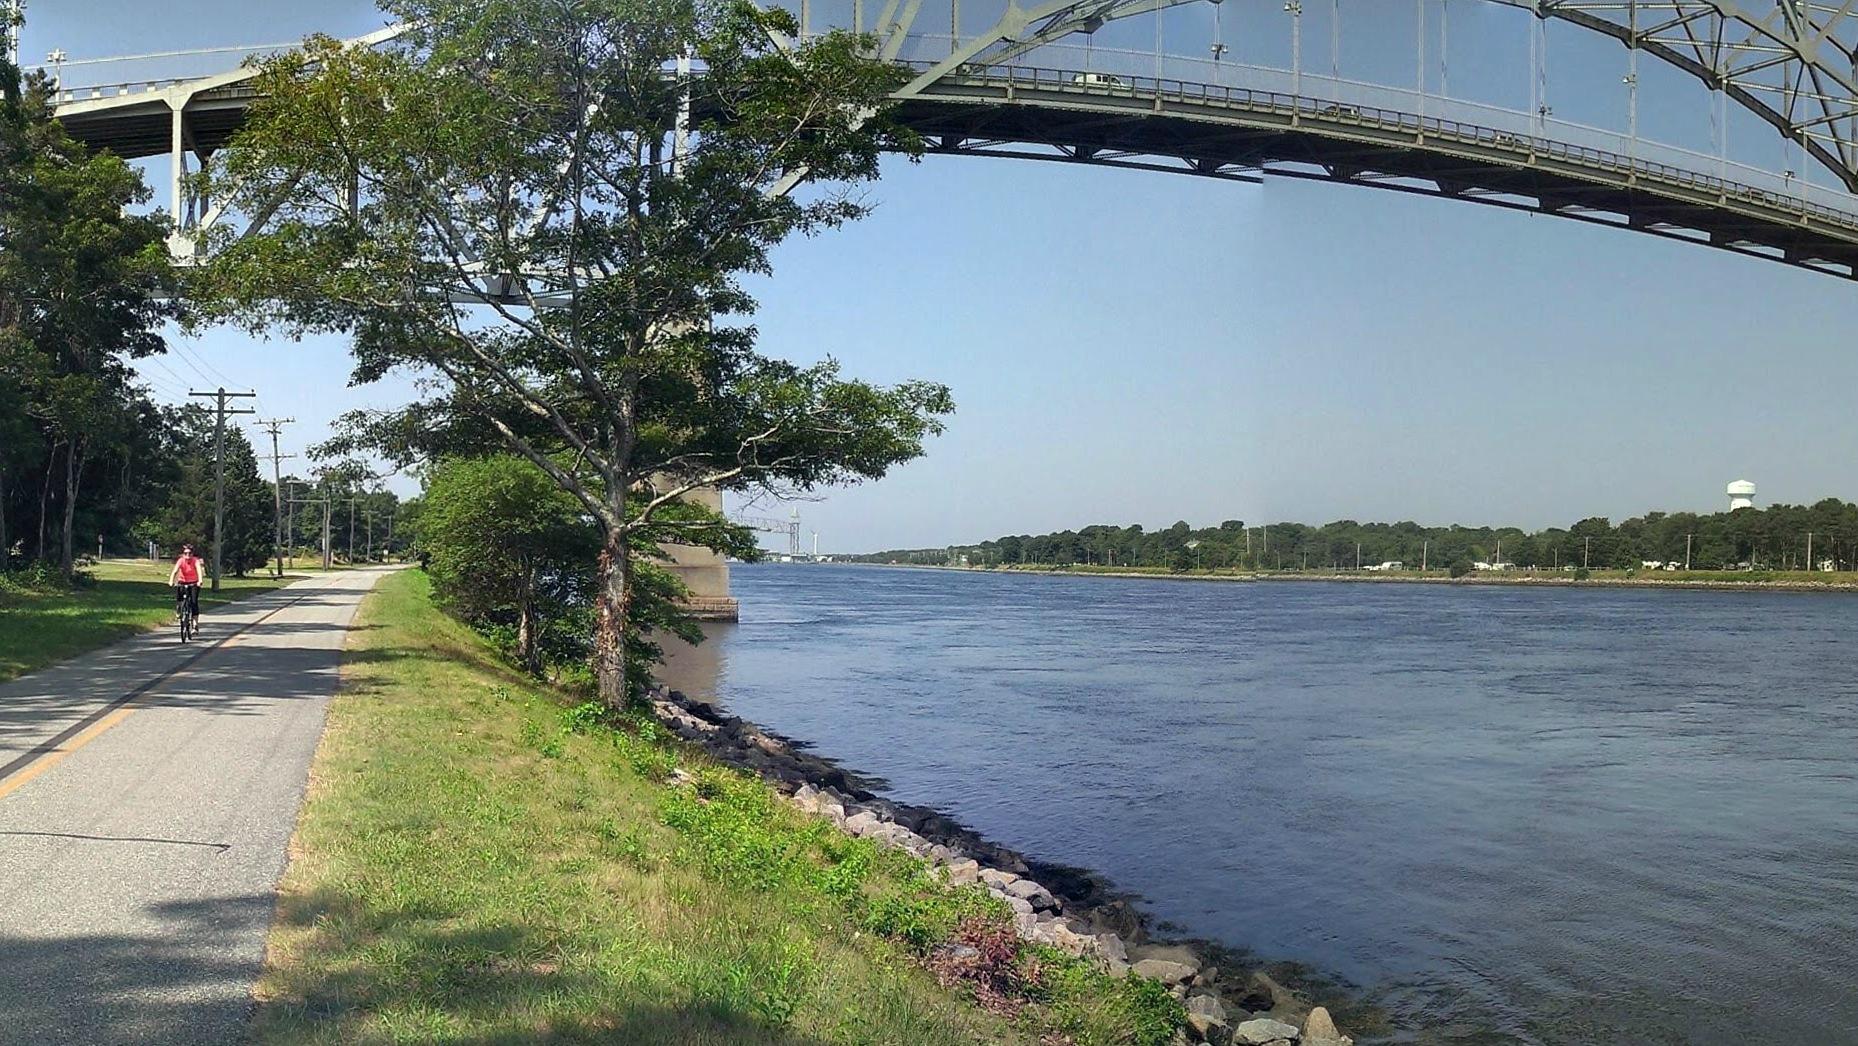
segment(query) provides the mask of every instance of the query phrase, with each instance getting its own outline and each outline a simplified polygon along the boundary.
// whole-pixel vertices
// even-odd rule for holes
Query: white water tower
[[[1726,491],[1729,501],[1729,511],[1745,508],[1753,508],[1756,488],[1752,482],[1745,480],[1738,480],[1728,484]]]

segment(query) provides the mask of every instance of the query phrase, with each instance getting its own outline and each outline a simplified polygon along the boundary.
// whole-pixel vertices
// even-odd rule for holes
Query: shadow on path
[[[240,1041],[253,1005],[244,987],[256,972],[252,963],[224,959],[215,945],[241,930],[268,921],[274,901],[270,896],[237,896],[168,904],[149,911],[149,929],[134,934],[60,933],[49,927],[43,936],[0,935],[0,1013],[6,1015],[0,1041],[42,1044],[95,1044],[219,1043]]]

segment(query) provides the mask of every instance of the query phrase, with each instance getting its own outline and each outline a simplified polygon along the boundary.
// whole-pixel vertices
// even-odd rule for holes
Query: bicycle
[[[177,604],[181,641],[184,644],[196,637],[198,630],[198,585],[181,584],[176,586]]]

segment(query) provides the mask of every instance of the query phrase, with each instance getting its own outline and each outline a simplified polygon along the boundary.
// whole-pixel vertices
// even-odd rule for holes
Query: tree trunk
[[[46,532],[50,509],[51,480],[55,470],[57,451],[62,444],[54,443],[49,450],[42,481],[38,515],[36,544],[34,558],[40,563],[44,562]]]
[[[541,661],[538,648],[536,611],[534,598],[535,582],[533,569],[525,566],[524,572],[517,596],[518,621],[517,626],[517,651],[519,660],[526,670],[535,676],[541,673]]]
[[[625,535],[609,531],[599,562],[600,591],[597,604],[597,618],[594,649],[594,663],[600,698],[611,709],[623,708],[631,697],[627,675],[625,651],[632,567]]]
[[[81,441],[73,441],[67,449],[62,531],[61,570],[69,578],[75,576],[74,519],[78,490],[78,480],[81,469],[82,455],[80,449]]]
[[[0,466],[0,572],[5,572],[11,565],[11,546],[8,528],[8,512],[9,506],[7,486],[7,470]]]

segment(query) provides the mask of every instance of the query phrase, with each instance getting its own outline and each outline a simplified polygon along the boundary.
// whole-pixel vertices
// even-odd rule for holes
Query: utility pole
[[[1813,540],[1813,532],[1809,530],[1807,533],[1806,558],[1805,568],[1809,571],[1814,570],[1812,550]],[[100,549],[101,547],[101,538],[100,540]]]
[[[1685,572],[1688,572],[1691,568],[1691,559],[1693,534],[1686,534]]]
[[[1359,571],[1361,567],[1361,543],[1357,542],[1355,546],[1355,570]]]
[[[1422,541],[1422,572],[1426,571],[1428,567],[1429,538]]]
[[[279,454],[279,436],[282,425],[294,423],[294,417],[253,422],[269,433],[273,447],[271,456],[274,467],[274,515],[276,574],[281,579],[284,573],[284,536],[283,505],[284,499],[281,474],[281,460],[294,456]]]
[[[189,391],[189,397],[212,397],[215,401],[216,420],[215,433],[215,515],[211,567],[211,589],[216,592],[220,590],[222,571],[224,488],[224,441],[225,419],[228,414],[255,414],[254,410],[247,408],[228,409],[226,402],[232,398],[255,398],[255,392],[228,392],[223,386],[212,392]]]
[[[1588,569],[1591,537],[1583,537],[1583,569]]]
[[[366,518],[367,549],[366,558],[368,562],[372,562],[373,547],[372,528],[372,499],[369,505],[364,511]]]
[[[348,499],[349,512],[348,517],[348,540],[345,548],[350,564],[354,564],[353,549],[355,534],[355,509],[356,499],[352,494]]]

